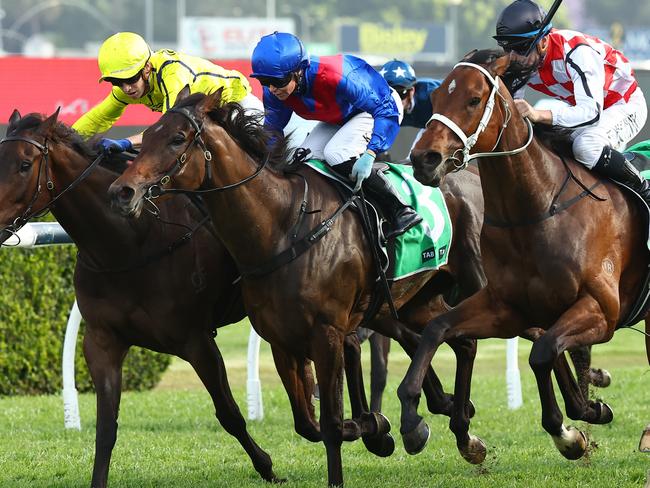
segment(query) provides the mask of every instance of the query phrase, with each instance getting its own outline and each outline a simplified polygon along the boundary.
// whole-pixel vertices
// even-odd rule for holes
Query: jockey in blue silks
[[[431,93],[440,86],[441,80],[426,78],[417,79],[415,72],[411,65],[403,61],[395,59],[384,64],[379,72],[387,82],[391,88],[395,89],[401,99],[404,115],[401,125],[413,127],[420,129],[411,146],[411,150],[421,136],[427,123],[431,118],[432,114]]]
[[[257,78],[264,88],[265,128],[280,134],[294,112],[305,119],[319,121],[300,146],[311,151],[312,157],[323,160],[337,173],[360,184],[376,199],[392,226],[385,234],[386,238],[401,234],[421,221],[421,217],[409,206],[404,204],[380,171],[371,171],[377,153],[385,151],[390,147],[397,135],[402,115],[402,105],[398,95],[372,67],[361,59],[350,55],[310,56],[299,39],[292,34],[276,32],[261,38],[252,54],[252,77]]]

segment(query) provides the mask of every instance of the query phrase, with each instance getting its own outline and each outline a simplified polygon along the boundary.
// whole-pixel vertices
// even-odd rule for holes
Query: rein
[[[40,181],[43,170],[46,178],[46,186],[51,195],[55,187],[54,183],[50,175],[47,139],[41,144],[33,139],[19,136],[9,136],[0,140],[0,144],[12,141],[20,141],[29,143],[36,147],[41,153],[41,159],[38,172],[36,189],[25,211],[8,226],[3,229],[17,236],[17,232],[30,220],[35,217],[40,216],[46,213],[52,205],[67,192],[73,189],[80,183],[90,174],[103,158],[103,154],[99,154],[95,160],[67,187],[62,190],[59,194],[55,196],[43,207],[36,211],[32,211],[33,206],[41,192],[42,187]]]
[[[267,153],[261,164],[254,173],[238,182],[220,187],[198,190],[172,189],[167,189],[161,188],[170,181],[172,176],[176,174],[184,167],[187,162],[187,154],[195,144],[199,145],[203,152],[205,164],[205,174],[204,181],[200,187],[204,186],[206,180],[211,180],[211,167],[212,155],[201,136],[204,127],[203,124],[198,122],[195,116],[190,110],[185,107],[171,108],[168,112],[178,113],[184,116],[190,123],[195,130],[195,134],[193,138],[188,144],[181,156],[177,158],[172,167],[168,169],[160,180],[158,185],[153,185],[148,188],[146,198],[151,199],[156,198],[164,194],[192,194],[199,195],[229,190],[235,188],[244,184],[258,176],[267,165],[270,158],[270,153]]]

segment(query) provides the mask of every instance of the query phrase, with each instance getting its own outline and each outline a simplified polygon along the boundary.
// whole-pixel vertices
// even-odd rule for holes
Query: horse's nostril
[[[122,186],[124,187],[121,187],[118,193],[118,197],[121,202],[130,202],[135,194],[135,190],[133,188],[126,186]]]

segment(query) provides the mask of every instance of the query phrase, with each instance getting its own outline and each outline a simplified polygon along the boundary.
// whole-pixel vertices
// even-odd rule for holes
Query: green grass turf
[[[433,416],[420,409],[431,428],[431,438],[425,450],[415,457],[405,454],[399,434],[399,406],[395,392],[408,364],[406,355],[393,343],[389,366],[389,383],[384,399],[384,412],[392,420],[397,449],[390,458],[377,458],[367,452],[361,442],[343,444],[344,477],[349,487],[643,487],[650,469],[650,455],[636,451],[641,431],[650,420],[647,389],[649,378],[641,334],[626,330],[618,332],[611,343],[594,347],[593,365],[609,369],[614,379],[611,386],[596,393],[612,406],[616,417],[610,426],[577,425],[589,435],[592,448],[587,457],[575,462],[564,460],[540,425],[540,406],[532,373],[527,364],[528,344],[520,341],[520,353],[524,406],[512,412],[506,408],[505,369],[505,342],[498,340],[480,341],[471,397],[478,410],[470,431],[483,439],[488,447],[488,457],[482,466],[471,466],[459,456],[445,418]],[[114,450],[109,479],[110,487],[264,487],[239,444],[217,424],[209,397],[187,363],[176,359],[160,384],[153,392],[123,394],[117,445]],[[58,396],[0,398],[0,488],[89,487],[94,447],[95,395],[80,395],[82,432],[63,429],[62,399]],[[326,487],[326,463],[323,445],[310,443],[294,433],[288,401],[272,363],[269,348],[264,343],[260,356],[265,419],[249,423],[249,432],[272,457],[277,475],[288,479],[287,487]],[[220,329],[217,341],[226,361],[231,385],[242,412],[246,413],[246,351],[248,328],[246,324]],[[450,390],[455,362],[452,352],[444,345],[433,362],[446,387]],[[368,351],[364,344],[364,373],[368,374]]]

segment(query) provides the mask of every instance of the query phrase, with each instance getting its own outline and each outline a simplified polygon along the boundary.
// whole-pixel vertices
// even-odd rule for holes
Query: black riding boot
[[[364,188],[368,191],[381,207],[383,212],[389,221],[390,227],[385,234],[386,239],[399,235],[405,232],[422,221],[422,217],[411,207],[404,204],[399,196],[388,181],[382,171],[373,169],[370,175],[363,183]]]
[[[620,152],[611,148],[610,146],[606,146],[601,155],[593,170],[616,181],[630,188],[638,193],[646,202],[650,208],[650,183],[644,178],[640,174],[633,164]]]

